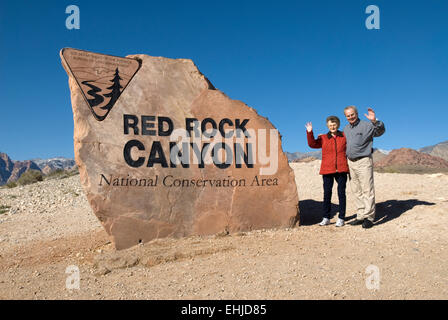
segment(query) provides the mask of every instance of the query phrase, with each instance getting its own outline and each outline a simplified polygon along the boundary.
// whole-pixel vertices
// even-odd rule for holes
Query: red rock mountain
[[[395,166],[404,166],[421,167],[433,169],[448,169],[448,161],[443,159],[439,157],[434,156],[411,149],[407,148],[402,148],[393,150],[385,157],[376,162],[375,165],[376,168],[382,168]]]
[[[446,160],[448,160],[448,141],[444,141],[439,143],[438,144],[422,148],[417,151],[425,153],[435,156],[440,157]]]
[[[7,182],[8,183],[17,181],[23,173],[29,170],[34,170],[41,171],[40,168],[32,161],[29,160],[25,161],[15,161],[14,166],[10,176]]]
[[[373,159],[373,162],[376,163],[381,160],[385,158],[386,156],[387,158],[387,154],[380,151],[381,150],[376,149],[373,153],[372,155]]]
[[[17,181],[23,173],[29,170],[35,170],[42,171],[34,162],[30,160],[24,161],[12,161],[6,153],[0,153],[0,186],[8,183]]]
[[[7,154],[5,153],[0,153],[0,185],[6,184],[10,176],[14,166],[14,164]]]

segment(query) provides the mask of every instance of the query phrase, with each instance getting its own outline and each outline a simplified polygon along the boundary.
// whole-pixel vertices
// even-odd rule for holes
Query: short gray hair
[[[356,107],[352,105],[348,106],[344,108],[344,113],[345,115],[345,111],[349,109],[353,109],[356,114],[358,115],[358,111]]]

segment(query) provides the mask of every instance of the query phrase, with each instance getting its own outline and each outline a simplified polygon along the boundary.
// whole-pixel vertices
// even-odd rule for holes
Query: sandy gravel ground
[[[321,220],[322,181],[318,174],[319,160],[308,163],[290,164],[295,170],[302,214],[301,225],[291,229],[255,231],[230,235],[219,235],[181,239],[161,239],[117,253],[88,205],[77,176],[61,180],[46,181],[29,186],[11,189],[0,189],[0,205],[9,206],[8,212],[0,214],[0,299],[448,299],[448,175],[375,174],[377,206],[377,221],[373,228],[366,230],[358,226],[335,227],[335,217],[329,226],[321,227],[316,224]],[[68,266],[77,266],[80,276],[79,289],[67,289],[66,282],[70,274],[66,272]],[[348,217],[353,217],[354,211],[351,193],[348,188]],[[379,288],[374,285],[373,279],[379,279]],[[333,203],[338,203],[334,188]],[[376,268],[380,271],[378,275],[371,272]]]

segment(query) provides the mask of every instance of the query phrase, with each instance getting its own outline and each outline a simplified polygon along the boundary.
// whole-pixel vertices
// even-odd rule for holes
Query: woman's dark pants
[[[345,194],[347,178],[347,173],[336,173],[332,174],[323,175],[324,200],[323,203],[323,217],[330,219],[331,206],[332,190],[335,179],[338,185],[337,190],[338,190],[339,206],[339,219],[345,219],[346,207],[346,194]]]

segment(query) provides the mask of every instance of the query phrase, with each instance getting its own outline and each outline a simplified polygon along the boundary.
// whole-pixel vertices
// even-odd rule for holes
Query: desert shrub
[[[70,177],[76,175],[80,174],[79,173],[78,167],[76,167],[65,171],[65,178]]]
[[[12,188],[17,187],[17,183],[15,182],[10,182],[6,184],[7,189],[8,188]]]
[[[26,185],[34,183],[41,181],[43,181],[43,177],[41,172],[37,170],[29,170],[22,174],[18,180],[17,179],[17,184],[20,185]]]
[[[61,179],[66,177],[66,171],[63,169],[56,169],[45,176],[45,179]]]
[[[46,175],[46,177],[56,177],[61,175],[64,174],[65,171],[62,169],[57,169],[53,171]]]
[[[75,167],[67,171],[68,175],[71,176],[77,175],[79,174],[79,170],[77,166],[75,166]]]
[[[10,207],[11,206],[1,205],[0,206],[0,214],[6,213]]]
[[[79,174],[78,168],[76,166],[75,168],[67,170],[61,169],[57,169],[54,171],[45,176],[45,179],[63,179]]]

